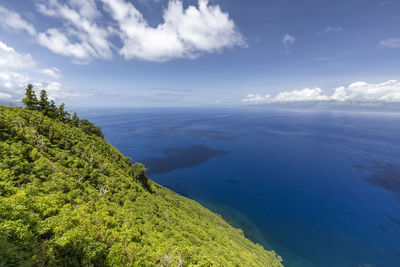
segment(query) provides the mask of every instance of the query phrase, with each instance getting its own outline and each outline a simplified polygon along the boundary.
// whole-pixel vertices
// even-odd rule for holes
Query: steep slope
[[[144,167],[139,164],[132,165],[130,159],[125,157],[102,138],[93,134],[87,134],[79,128],[45,116],[39,112],[18,108],[0,107],[0,266],[38,265],[49,266],[232,266],[281,266],[281,259],[273,252],[266,251],[259,245],[254,244],[243,236],[242,231],[231,227],[219,216],[206,209],[196,202],[181,196],[147,179]]]

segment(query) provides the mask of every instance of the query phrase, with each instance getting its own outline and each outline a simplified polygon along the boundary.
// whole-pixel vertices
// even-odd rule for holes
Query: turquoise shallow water
[[[400,115],[379,113],[302,112],[259,109],[126,109],[122,110],[110,110],[82,111],[83,115],[102,127],[108,141],[126,155],[145,163],[153,180],[179,193],[199,201],[209,208],[219,213],[236,226],[242,228],[248,237],[270,249],[276,250],[283,258],[286,266],[400,266]]]

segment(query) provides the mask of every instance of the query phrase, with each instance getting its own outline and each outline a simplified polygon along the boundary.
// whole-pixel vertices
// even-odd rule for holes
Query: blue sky
[[[125,0],[56,0],[12,1],[0,0],[0,101],[11,102],[21,97],[25,82],[35,83],[37,89],[46,88],[54,99],[65,102],[71,106],[122,106],[126,107],[149,106],[170,106],[239,105],[259,103],[305,101],[381,101],[400,102],[400,27],[400,2],[393,0],[341,0],[337,1],[315,0],[215,0],[211,1]]]

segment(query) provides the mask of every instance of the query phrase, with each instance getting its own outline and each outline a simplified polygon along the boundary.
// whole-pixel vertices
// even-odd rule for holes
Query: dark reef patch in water
[[[400,167],[393,164],[376,164],[375,166],[369,167],[357,165],[357,168],[369,171],[372,174],[365,180],[374,185],[394,192],[400,193]]]
[[[203,145],[193,145],[188,147],[182,148],[168,148],[161,151],[165,156],[163,157],[155,157],[147,158],[140,160],[148,169],[150,174],[157,174],[166,173],[177,169],[188,168],[196,167],[214,157],[225,155],[229,151],[221,150],[215,150]]]

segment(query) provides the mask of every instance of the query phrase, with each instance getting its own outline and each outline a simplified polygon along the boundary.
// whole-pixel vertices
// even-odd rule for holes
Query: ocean
[[[149,177],[156,182],[200,203],[223,217],[234,226],[243,229],[245,236],[282,256],[286,266],[400,266],[400,114],[392,113],[315,111],[290,111],[261,108],[227,108],[223,109],[189,108],[149,108],[145,109],[115,109],[87,110],[80,113],[101,127],[108,141],[125,155],[147,165]]]

